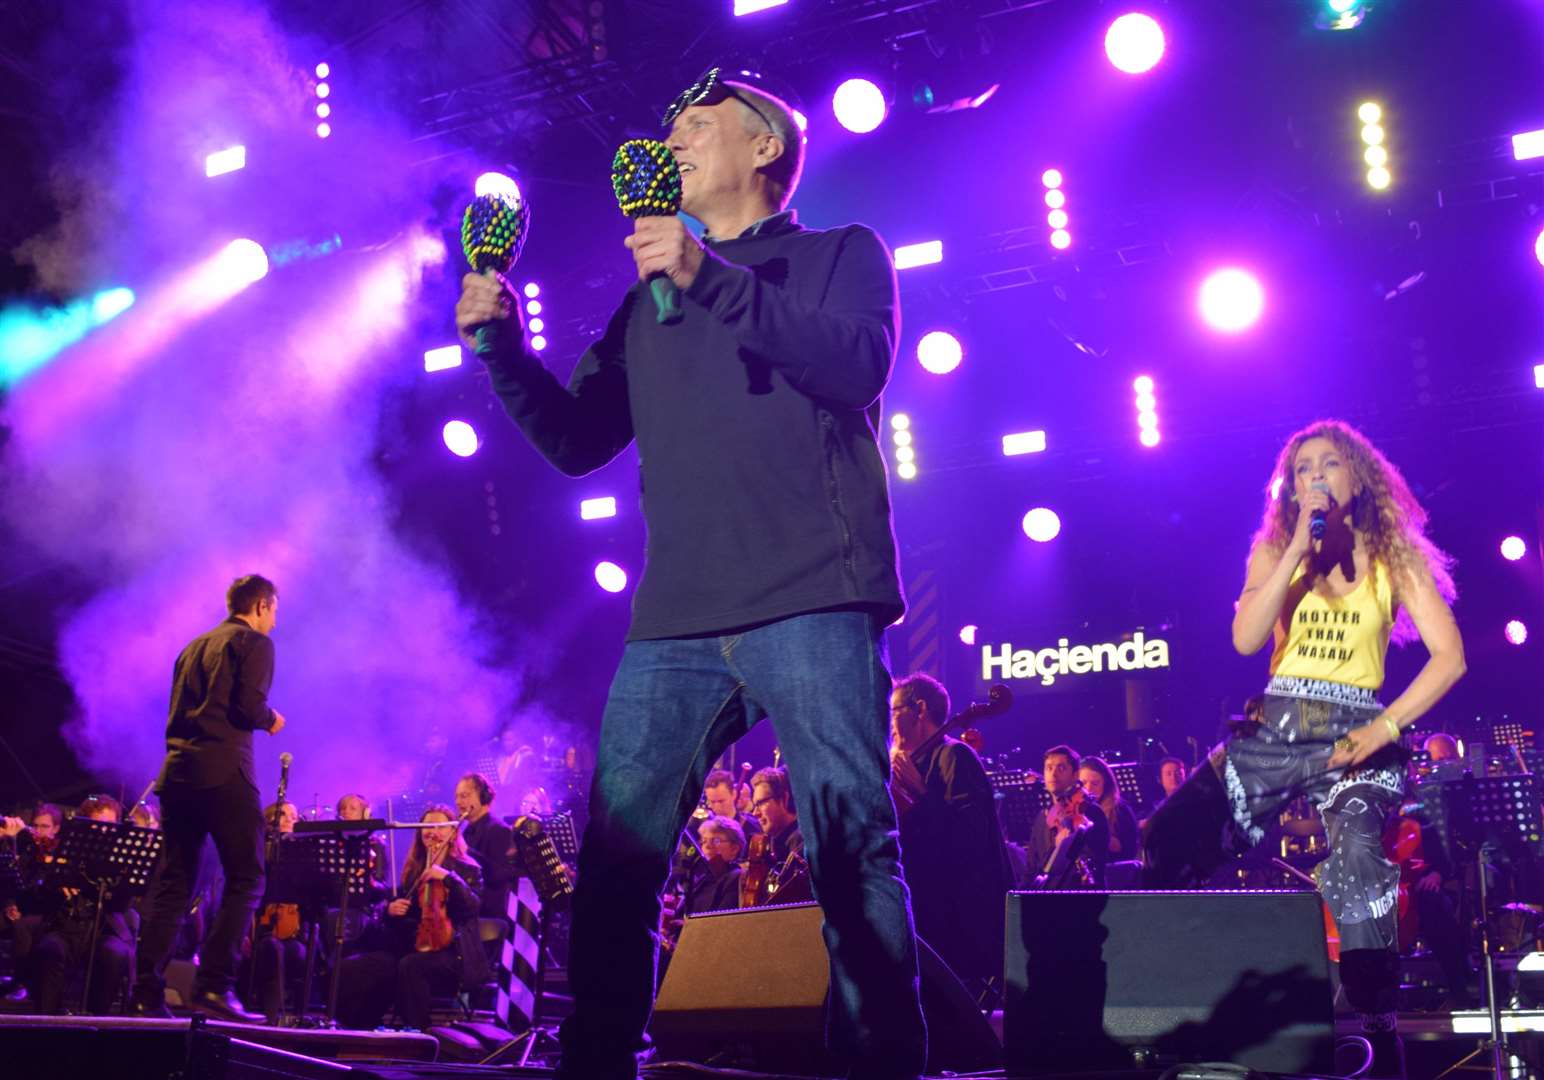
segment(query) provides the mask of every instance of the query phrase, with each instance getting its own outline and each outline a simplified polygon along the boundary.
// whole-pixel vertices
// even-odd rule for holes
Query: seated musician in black
[[[692,914],[738,907],[741,873],[738,863],[745,855],[746,839],[740,824],[734,819],[713,815],[701,822],[699,832],[701,849],[704,857],[694,868],[693,876],[678,914],[682,917]]]
[[[941,731],[950,714],[949,696],[943,686],[927,674],[915,673],[896,681],[891,697],[891,790],[899,814],[901,858],[910,892],[916,931],[975,992],[1002,973],[1005,895],[1011,881],[1008,856],[995,809],[993,790],[975,750]]]
[[[771,869],[754,903],[796,903],[814,899],[803,854],[804,844],[787,769],[778,766],[759,770],[752,778],[752,807],[768,843]]]
[[[1029,885],[1041,888],[1101,888],[1104,883],[1104,872],[1109,846],[1109,825],[1103,811],[1092,798],[1078,798],[1083,792],[1077,776],[1081,760],[1071,746],[1059,745],[1045,751],[1043,781],[1051,797],[1051,806],[1035,819],[1028,850]]]
[[[1134,811],[1121,795],[1112,771],[1104,760],[1095,756],[1081,758],[1077,776],[1088,797],[1098,804],[1110,826],[1109,859],[1113,861],[1139,861],[1142,855],[1138,821]]]
[[[271,1023],[277,1023],[284,1010],[284,996],[287,988],[292,1002],[299,1006],[308,952],[304,940],[303,919],[298,896],[286,895],[285,859],[282,847],[275,846],[273,863],[268,866],[265,878],[267,889],[259,905],[251,946],[251,993],[246,1004],[264,1013]],[[277,846],[283,843],[282,838],[292,835],[300,816],[295,803],[270,804],[262,810],[265,826],[278,834]],[[238,986],[249,985],[242,972],[238,974]],[[317,913],[310,911],[309,916],[314,919]]]
[[[734,778],[728,770],[716,769],[708,774],[704,786],[704,799],[708,815],[714,815],[736,821],[746,839],[761,832],[760,824],[756,817],[748,812],[741,812],[738,807],[737,788]],[[700,828],[705,818],[694,817],[688,826],[694,837],[700,841]]]
[[[479,773],[471,772],[462,776],[455,786],[455,803],[458,814],[467,820],[462,832],[467,846],[482,869],[483,878],[480,912],[481,917],[507,920],[509,894],[518,872],[512,855],[513,835],[510,828],[491,814],[490,809],[496,794],[486,777]]]
[[[368,872],[370,883],[367,893],[367,902],[374,902],[383,898],[392,889],[388,880],[388,855],[384,842],[378,833],[370,838],[370,858]],[[336,805],[337,820],[362,821],[370,818],[371,805],[362,794],[348,793],[339,798]]]
[[[7,879],[12,887],[0,899],[0,938],[9,938],[11,957],[15,966],[14,979],[5,987],[4,1002],[26,1001],[28,994],[22,974],[33,946],[43,932],[43,912],[51,909],[43,879],[46,866],[51,862],[63,821],[63,810],[53,803],[40,803],[27,817],[0,817],[0,856],[8,856],[15,876]]]
[[[402,895],[386,904],[383,917],[362,936],[358,952],[342,961],[338,1018],[345,1027],[368,1029],[377,1027],[394,1000],[396,1016],[404,1026],[421,1030],[430,1026],[432,994],[448,995],[483,984],[490,972],[478,935],[481,871],[457,830],[452,809],[442,805],[430,805],[420,820],[443,823],[443,827],[418,831],[401,875]],[[437,926],[432,913],[440,896],[432,894],[428,910],[423,902],[430,892],[443,894],[444,923]]]
[[[29,959],[29,989],[33,1002],[32,1012],[48,1015],[60,1013],[69,972],[85,969],[97,902],[95,888],[84,884],[42,891],[42,934],[33,947]],[[104,910],[85,1011],[96,1016],[107,1013],[119,992],[129,990],[139,923],[127,893],[111,897]],[[121,818],[121,805],[109,796],[101,795],[87,798],[77,810],[77,815],[91,820],[117,823]]]

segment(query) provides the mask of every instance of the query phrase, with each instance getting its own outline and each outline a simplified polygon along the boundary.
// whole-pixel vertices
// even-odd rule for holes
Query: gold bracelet
[[[1393,742],[1398,743],[1402,735],[1402,729],[1398,723],[1388,714],[1383,714],[1382,718],[1388,726],[1390,731]]]

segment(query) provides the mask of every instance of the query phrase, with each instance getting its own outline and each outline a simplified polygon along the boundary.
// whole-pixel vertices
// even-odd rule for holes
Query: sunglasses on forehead
[[[775,132],[777,128],[754,103],[723,81],[722,68],[716,67],[710,69],[688,88],[679,95],[663,114],[662,126],[669,128],[688,107],[716,105],[730,98],[738,100],[752,110],[767,126],[769,130]]]

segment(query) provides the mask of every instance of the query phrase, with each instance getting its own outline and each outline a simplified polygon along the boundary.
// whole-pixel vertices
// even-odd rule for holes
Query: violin
[[[455,941],[455,929],[448,912],[449,887],[444,880],[421,877],[418,897],[421,914],[415,937],[414,947],[417,952],[436,952],[447,948]],[[453,839],[435,847],[425,869],[425,876],[429,868],[442,865],[445,855],[453,846]],[[457,835],[467,819],[464,815],[456,825]]]
[[[1039,888],[1060,888],[1069,885],[1092,887],[1095,883],[1093,865],[1080,840],[1085,832],[1092,827],[1092,822],[1082,809],[1088,796],[1081,782],[1076,780],[1071,790],[1065,794],[1053,795],[1053,806],[1047,810],[1047,820],[1053,831],[1054,847],[1043,872],[1035,880]]]
[[[763,833],[756,833],[749,838],[747,850],[747,861],[742,870],[740,882],[740,904],[741,908],[757,906],[766,903],[768,883],[774,866],[770,837]]]

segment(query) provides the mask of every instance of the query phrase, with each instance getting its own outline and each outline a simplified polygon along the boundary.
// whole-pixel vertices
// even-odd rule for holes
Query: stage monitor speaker
[[[822,913],[818,904],[806,903],[708,913],[687,918],[657,999],[650,1032],[658,1047],[658,1058],[817,1074],[841,1067],[824,1049],[826,1001],[829,988],[829,960],[821,933]],[[919,965],[924,1016],[928,1029],[928,1072],[986,1070],[1001,1066],[1001,1046],[990,1025],[960,981],[929,947],[919,940]]]
[[[1307,890],[1134,892],[1013,892],[1008,895],[1003,1048],[1009,1075],[1162,1067],[1185,1062],[1230,1062],[1269,1072],[1316,1073],[1333,1068],[1333,1002],[1320,897]]]

